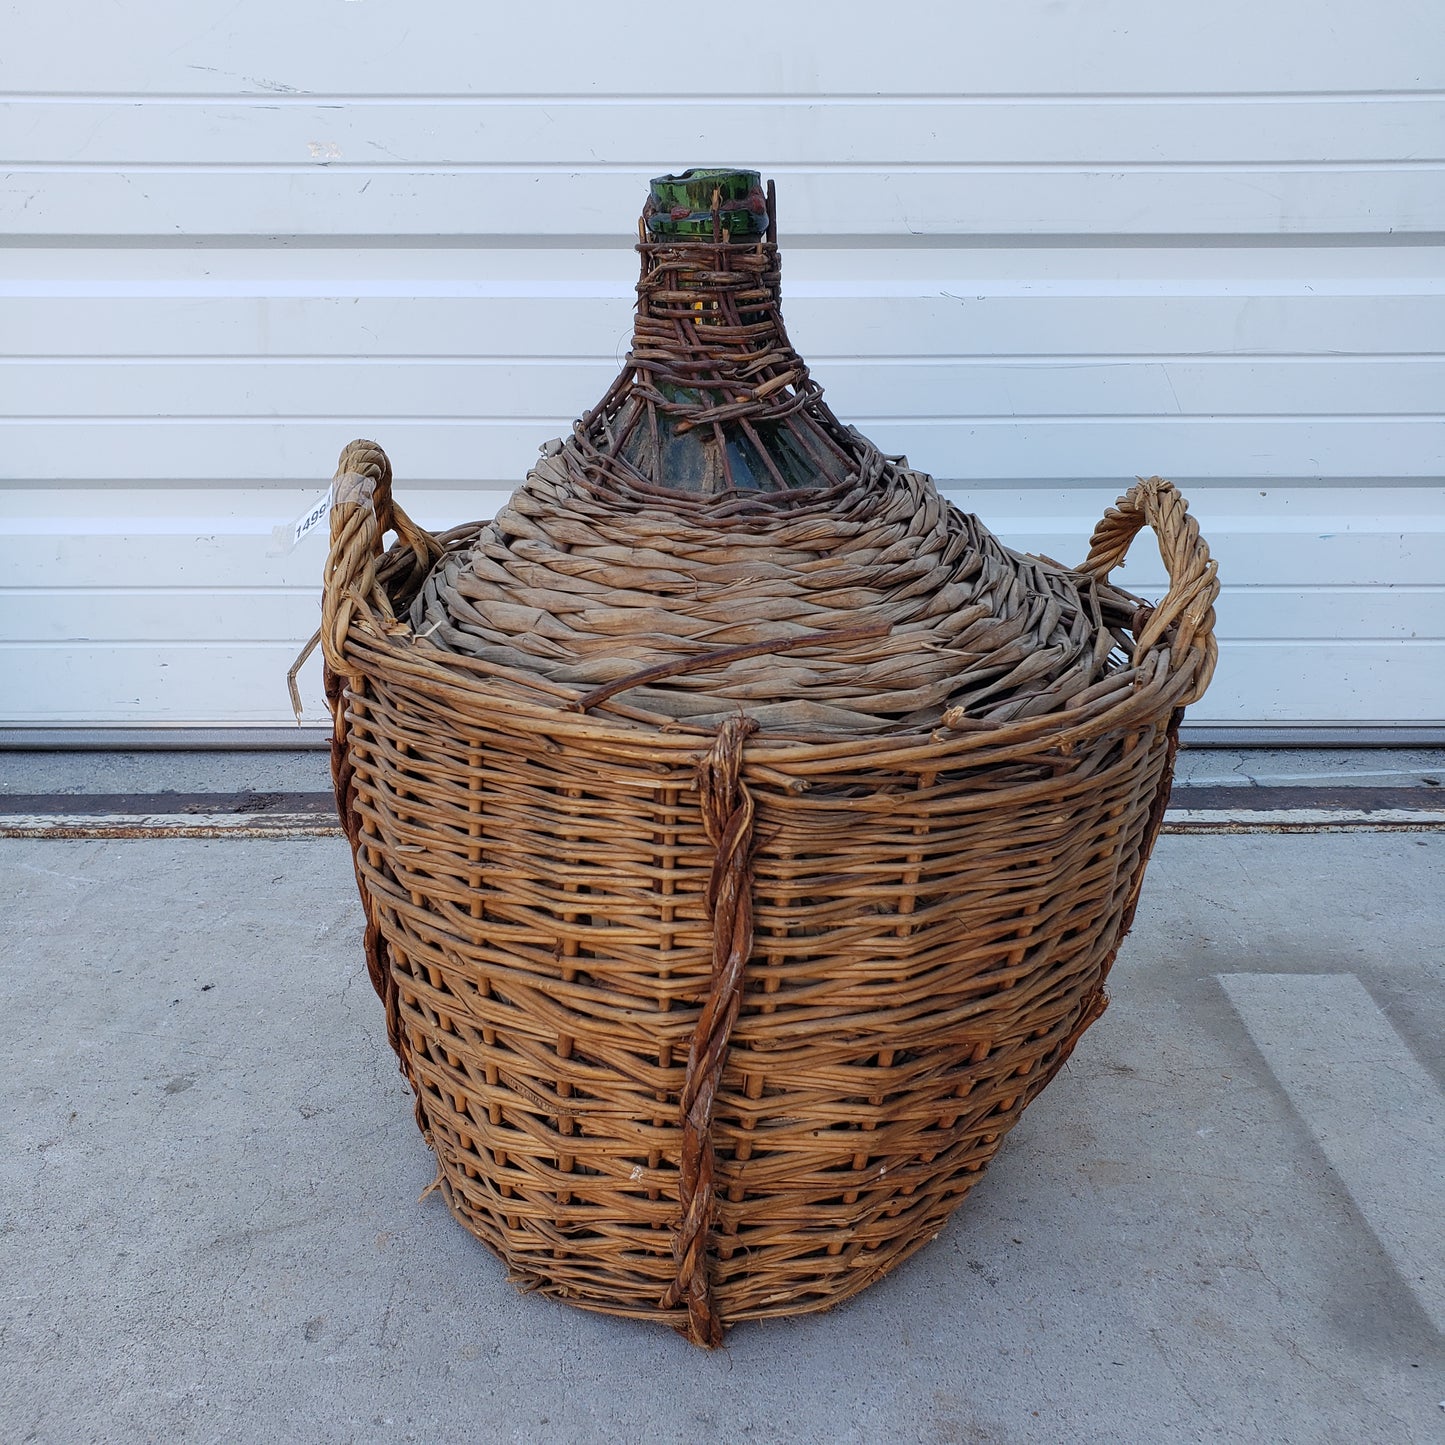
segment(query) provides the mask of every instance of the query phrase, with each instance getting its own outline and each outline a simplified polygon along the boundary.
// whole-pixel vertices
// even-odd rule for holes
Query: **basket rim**
[[[935,768],[956,757],[959,767],[1002,760],[999,755],[1067,751],[1108,731],[1142,729],[1165,722],[1189,695],[1196,671],[1188,660],[1172,667],[1167,636],[1135,663],[1108,676],[1108,689],[1095,699],[1037,717],[960,728],[941,722],[932,728],[854,733],[760,730],[748,740],[748,763],[799,774],[832,770],[851,761],[865,762],[870,770]],[[716,726],[692,724],[626,706],[614,698],[585,714],[565,695],[550,706],[540,698],[545,693],[564,694],[575,691],[428,644],[428,640],[380,619],[370,603],[357,599],[341,649],[347,675],[425,692],[473,712],[492,712],[498,725],[533,734],[556,736],[604,750],[616,747],[632,758],[651,755],[659,762],[676,763],[693,756],[716,736]]]

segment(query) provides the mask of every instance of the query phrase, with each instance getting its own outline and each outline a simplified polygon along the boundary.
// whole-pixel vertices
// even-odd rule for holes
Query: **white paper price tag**
[[[289,526],[279,526],[273,529],[274,546],[271,550],[273,554],[289,553],[312,531],[327,518],[334,502],[334,483]]]

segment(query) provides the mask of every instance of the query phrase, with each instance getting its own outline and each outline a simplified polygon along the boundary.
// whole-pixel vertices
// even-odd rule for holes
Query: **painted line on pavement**
[[[1445,1335],[1445,1095],[1353,974],[1301,975],[1236,973],[1216,976],[1278,1082],[1368,1225],[1438,1331]]]

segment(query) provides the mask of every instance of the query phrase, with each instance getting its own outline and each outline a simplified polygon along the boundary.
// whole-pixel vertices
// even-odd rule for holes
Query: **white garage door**
[[[685,10],[660,30],[657,7],[540,3],[525,7],[168,0],[141,9],[29,2],[0,52],[0,222],[16,243],[0,252],[0,448],[5,725],[265,725],[290,720],[282,674],[315,622],[324,528],[289,555],[272,555],[272,528],[302,512],[353,435],[375,436],[394,456],[403,505],[432,526],[489,515],[547,439],[601,394],[625,348],[636,262],[628,246],[649,176],[691,164],[753,164],[778,180],[789,328],[839,414],[928,471],[1013,544],[1074,560],[1101,510],[1136,473],[1163,472],[1182,484],[1222,562],[1221,669],[1196,724],[1415,724],[1445,720],[1445,534],[1440,399],[1445,393],[1445,25],[1440,8],[1406,0],[1235,0],[1188,8],[1138,0],[955,7],[911,3],[770,7],[763,39],[741,28],[719,43]],[[1143,541],[1123,580],[1146,592],[1162,581],[1158,560]]]

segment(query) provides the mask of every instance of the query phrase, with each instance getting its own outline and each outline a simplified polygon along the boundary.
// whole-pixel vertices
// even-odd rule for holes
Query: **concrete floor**
[[[1439,1197],[1445,1045],[1445,833],[1164,837],[1156,853],[1138,922],[1113,974],[1113,1006],[1009,1140],[989,1174],[937,1241],[863,1296],[828,1315],[737,1328],[726,1350],[706,1356],[663,1329],[586,1314],[513,1291],[495,1259],[450,1220],[438,1197],[417,1201],[433,1174],[361,965],[359,912],[345,846],[338,841],[0,842],[13,901],[4,914],[0,1192],[0,1440],[51,1442],[1046,1442],[1424,1442],[1445,1439],[1445,1220]]]

